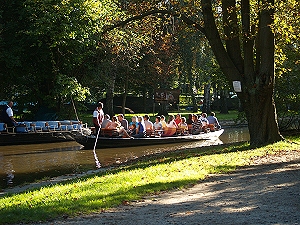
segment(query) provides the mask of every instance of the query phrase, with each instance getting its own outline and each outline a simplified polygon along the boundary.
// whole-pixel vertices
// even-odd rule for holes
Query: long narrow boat
[[[0,146],[15,145],[38,144],[45,143],[65,142],[66,141],[74,141],[74,136],[73,138],[72,132],[66,131],[52,131],[50,132],[39,132],[19,133],[1,133],[0,136]]]
[[[129,147],[140,146],[157,145],[161,145],[173,143],[191,142],[203,140],[217,139],[225,131],[222,129],[217,131],[205,133],[202,133],[198,135],[182,135],[166,137],[154,137],[132,138],[110,137],[101,137],[103,136],[98,137],[96,148],[114,148]],[[93,135],[75,135],[75,140],[82,145],[87,149],[93,149],[97,138]]]
[[[74,134],[75,134],[81,131],[83,127],[82,124],[77,121],[63,120],[65,121],[27,121],[21,122],[18,126],[14,127],[7,127],[5,123],[0,123],[0,146],[15,145],[37,144],[46,143],[64,142],[69,141],[74,141]]]

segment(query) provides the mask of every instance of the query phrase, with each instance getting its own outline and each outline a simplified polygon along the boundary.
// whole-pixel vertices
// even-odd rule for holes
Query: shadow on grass
[[[40,202],[36,204],[27,196],[26,200],[22,200],[22,204],[17,205],[15,204],[0,210],[0,224],[5,224],[21,222],[32,222],[50,220],[59,217],[65,217],[77,215],[80,213],[85,213],[98,212],[104,209],[110,208],[121,204],[125,201],[130,201],[139,199],[143,196],[161,191],[184,187],[199,182],[199,179],[186,178],[188,179],[181,179],[169,182],[156,182],[133,186],[134,185],[129,185],[128,187],[116,188],[116,190],[112,190],[107,194],[100,192],[101,188],[97,189],[89,195],[83,195],[79,197],[58,198],[46,203]],[[142,169],[161,164],[165,164],[194,157],[198,157],[210,155],[214,155],[251,150],[253,148],[246,142],[241,143],[227,144],[223,145],[189,149],[179,150],[172,152],[166,152],[140,158],[132,161],[121,167],[76,179],[69,181],[59,183],[76,185],[77,181],[84,181],[92,178],[116,174],[123,171],[130,171],[138,169]],[[226,171],[234,170],[236,166],[226,165],[218,165],[213,168],[215,173]],[[88,188],[88,185],[82,189],[82,193]],[[92,185],[101,185],[102,183]]]
[[[237,143],[225,144],[214,146],[210,146],[198,148],[185,149],[175,150],[177,151],[166,152],[150,155],[145,156],[129,161],[121,166],[121,167],[109,172],[111,173],[113,172],[117,173],[125,169],[128,170],[139,169],[143,169],[152,166],[161,164],[165,164],[177,161],[194,157],[198,157],[210,155],[214,155],[226,153],[246,151],[253,148],[247,142],[239,142]]]
[[[186,180],[179,180],[167,183],[160,182],[131,187],[123,190],[118,189],[110,194],[106,195],[99,192],[92,192],[95,194],[79,198],[57,199],[48,203],[35,205],[30,199],[23,204],[3,208],[0,212],[0,217],[1,219],[0,224],[9,224],[21,222],[24,223],[28,223],[40,221],[47,221],[59,217],[65,218],[69,216],[74,216],[80,213],[89,213],[96,212],[119,205],[125,202],[139,199],[147,194],[151,194],[166,190],[177,188],[181,188],[189,184],[197,183],[198,179],[188,179]]]

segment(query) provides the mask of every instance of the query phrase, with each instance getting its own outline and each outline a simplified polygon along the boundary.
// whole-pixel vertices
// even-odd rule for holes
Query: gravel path
[[[213,175],[196,185],[187,189],[167,192],[154,196],[148,196],[141,201],[133,202],[128,202],[121,206],[111,210],[95,214],[80,217],[60,219],[44,224],[74,224],[97,225],[102,224],[109,225],[146,224],[144,225],[187,224],[191,225],[198,224],[293,224],[300,224],[300,152],[295,151],[291,153],[283,153],[277,156],[271,156],[255,159],[252,166],[240,169],[230,174]]]

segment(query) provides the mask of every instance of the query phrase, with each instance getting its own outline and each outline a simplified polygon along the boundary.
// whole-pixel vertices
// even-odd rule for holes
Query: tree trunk
[[[114,115],[113,104],[113,92],[114,92],[112,88],[108,88],[106,94],[106,104],[107,114],[111,115],[112,116]]]
[[[204,88],[204,98],[202,112],[208,113],[208,115],[211,111],[210,106],[211,103],[210,98],[211,100],[210,95],[211,84],[209,83],[205,85]]]
[[[122,114],[125,115],[126,100],[128,92],[128,75],[126,75],[125,85],[124,90],[122,101]]]
[[[107,114],[110,114],[108,115],[112,116],[114,115],[114,111],[113,106],[114,105],[113,101],[114,93],[115,81],[116,75],[114,71],[110,71],[110,75],[108,81],[107,80],[106,97],[106,104]]]
[[[197,100],[195,96],[194,83],[194,77],[193,79],[191,69],[189,66],[188,71],[188,79],[190,82],[188,91],[191,97],[192,105],[193,109],[191,110],[194,112],[198,112]]]
[[[279,132],[277,121],[277,116],[273,99],[273,93],[275,72],[274,67],[274,36],[271,29],[271,25],[273,22],[273,9],[269,6],[274,4],[274,0],[262,0],[262,5],[259,11],[259,22],[258,27],[250,27],[250,9],[251,5],[249,0],[241,0],[243,32],[242,36],[240,36],[243,40],[242,45],[238,36],[239,25],[237,19],[237,4],[235,0],[223,0],[222,9],[226,42],[226,49],[225,49],[215,22],[215,18],[213,13],[211,0],[201,0],[204,23],[204,33],[210,43],[211,47],[222,70],[229,81],[240,81],[242,85],[242,92],[237,93],[245,111],[249,126],[250,138],[251,145],[263,145],[276,142],[283,139]],[[243,46],[243,53],[244,59],[242,59],[242,53],[238,46]],[[256,37],[256,48],[254,51],[254,37]],[[258,34],[254,33],[258,30]]]
[[[271,143],[282,140],[282,137],[279,132],[276,113],[275,105],[272,97],[273,93],[272,89],[269,89],[260,93],[256,95],[252,95],[249,97],[249,101],[244,101],[243,107],[248,121],[248,125],[250,136],[250,144],[254,146],[259,146],[264,144]]]
[[[229,113],[228,108],[227,100],[227,96],[225,92],[225,90],[221,90],[220,101],[220,113],[223,114],[227,114]]]

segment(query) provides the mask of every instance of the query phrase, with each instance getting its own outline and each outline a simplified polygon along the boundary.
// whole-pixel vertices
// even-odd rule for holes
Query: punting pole
[[[96,152],[96,148],[99,135],[100,131],[100,130],[99,128],[97,134],[96,139],[94,145],[93,151],[96,165],[97,168],[101,168],[101,165],[98,159]]]
[[[71,95],[71,99],[74,110],[76,117],[77,121],[79,121],[79,119],[75,105],[73,99]]]

